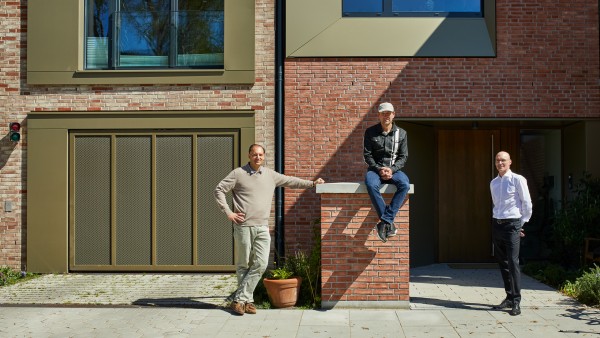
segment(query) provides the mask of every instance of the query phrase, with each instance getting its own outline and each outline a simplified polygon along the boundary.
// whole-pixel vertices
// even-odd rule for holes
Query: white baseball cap
[[[378,111],[381,112],[387,111],[394,112],[394,108],[392,104],[388,102],[383,102],[385,103],[381,103],[378,108]]]

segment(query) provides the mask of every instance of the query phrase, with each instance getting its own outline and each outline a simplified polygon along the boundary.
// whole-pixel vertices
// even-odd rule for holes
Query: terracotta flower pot
[[[302,277],[294,277],[289,279],[273,279],[265,278],[263,282],[268,294],[271,304],[277,308],[282,308],[294,306],[298,299]]]

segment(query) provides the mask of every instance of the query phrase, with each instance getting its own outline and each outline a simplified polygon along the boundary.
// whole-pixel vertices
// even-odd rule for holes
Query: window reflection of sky
[[[367,12],[371,13],[376,12],[383,12],[383,0],[343,0],[343,12]]]
[[[114,6],[108,1],[87,0],[86,17],[87,52],[91,55],[86,56],[87,68],[94,69],[100,69],[108,67],[108,60],[109,50],[113,46],[120,57],[117,66],[165,67],[169,65],[169,54],[176,55],[177,60],[175,66],[189,66],[216,65],[223,62],[224,42],[224,11],[221,4],[220,9],[217,1],[213,2],[218,6],[210,10],[183,10],[176,12],[171,12],[168,6],[159,6],[159,11],[129,11],[123,10],[114,12]],[[122,9],[131,8],[145,8],[136,0],[130,0],[122,3]],[[155,3],[168,3],[172,0],[162,0]],[[110,39],[116,39],[114,45],[110,44]],[[171,39],[177,39],[173,45]],[[187,0],[179,0],[180,4]]]
[[[170,13],[165,11],[160,22],[164,22],[163,27],[157,27],[156,22],[152,24],[157,15],[152,15],[148,13],[129,13],[123,12],[120,19],[119,46],[121,54],[136,55],[165,55],[169,52],[168,45],[169,38],[168,25]],[[209,36],[209,40],[218,52],[222,52],[224,44],[224,21],[223,12],[196,12],[200,19],[207,23]],[[186,19],[190,13],[188,12],[180,12],[178,21],[181,27],[185,27]],[[158,47],[159,35],[167,34],[162,41],[168,44]]]
[[[456,12],[477,13],[481,11],[481,0],[392,0],[392,12]],[[383,11],[383,4],[384,0],[343,0],[343,12],[358,12],[375,13]]]

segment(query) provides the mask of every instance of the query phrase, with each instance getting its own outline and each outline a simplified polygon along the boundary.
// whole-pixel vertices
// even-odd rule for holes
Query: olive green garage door
[[[239,143],[239,134],[233,131],[220,132],[195,130],[172,132],[157,131],[104,133],[104,132],[70,132],[69,175],[70,182],[69,195],[69,263],[71,271],[233,271],[233,244],[232,225],[217,207],[213,195],[214,188],[239,162],[233,154],[240,153],[234,149]]]

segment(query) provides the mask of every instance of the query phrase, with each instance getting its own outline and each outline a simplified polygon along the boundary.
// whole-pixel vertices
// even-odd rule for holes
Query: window
[[[111,69],[214,68],[224,68],[224,0],[86,0],[85,21],[85,69]]]
[[[421,16],[425,17],[432,16],[455,17],[482,17],[483,9],[482,0],[343,0],[342,10],[344,16],[367,17],[375,16],[390,17],[410,17]]]

